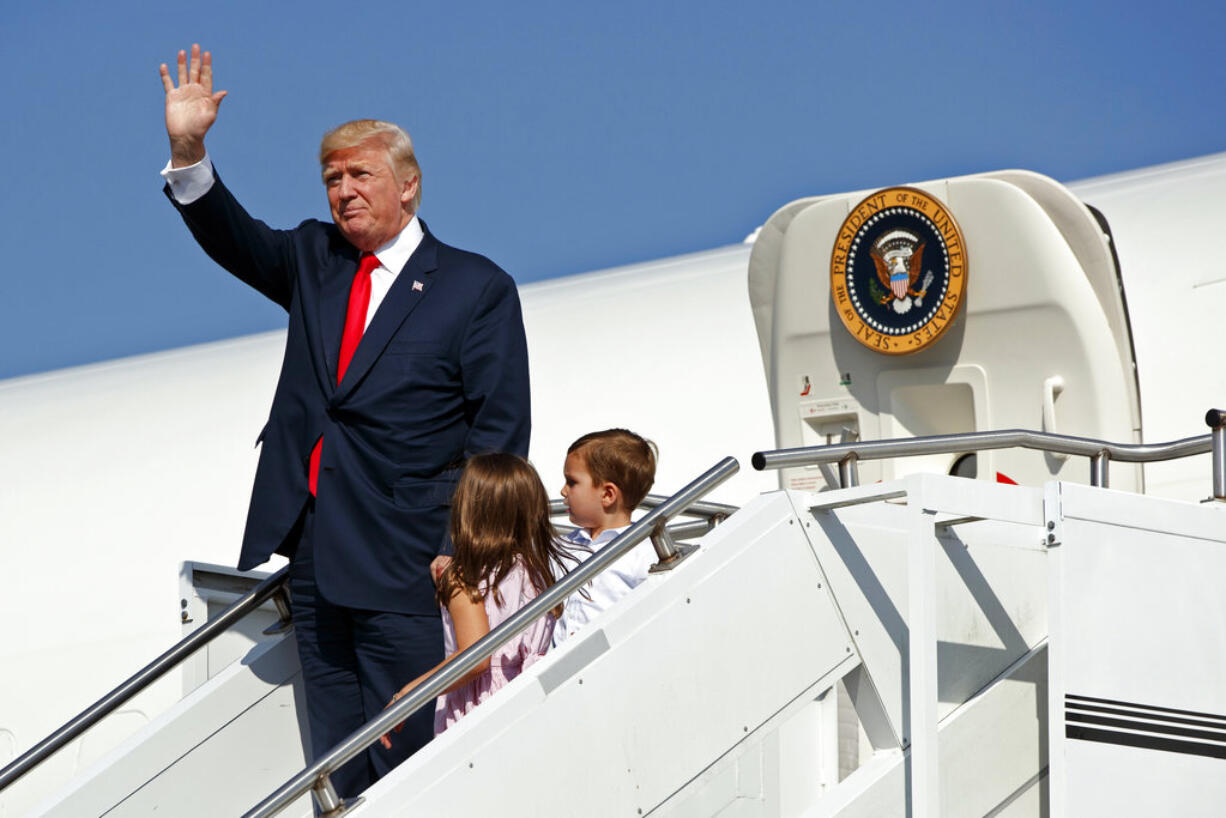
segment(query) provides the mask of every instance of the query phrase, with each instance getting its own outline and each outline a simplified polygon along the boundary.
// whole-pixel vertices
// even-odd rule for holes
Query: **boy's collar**
[[[580,527],[575,530],[575,535],[579,536],[587,543],[593,543],[606,542],[611,540],[625,531],[630,527],[632,523],[628,523],[618,527],[604,528],[596,537],[592,537],[589,531],[585,528]]]

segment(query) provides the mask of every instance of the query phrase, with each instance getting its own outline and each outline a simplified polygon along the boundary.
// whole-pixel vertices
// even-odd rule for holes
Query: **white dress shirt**
[[[558,646],[647,579],[651,565],[657,561],[657,554],[650,540],[644,540],[585,585],[571,594],[564,603],[562,614],[555,626],[553,634],[553,647]],[[581,546],[575,552],[580,564],[630,527],[626,526],[601,531],[593,541],[586,529],[579,528],[563,537],[563,541]]]
[[[369,327],[370,322],[402,269],[423,238],[423,229],[415,214],[397,236],[374,252],[381,265],[371,273],[371,291],[364,329]],[[210,158],[206,155],[200,162],[181,168],[174,168],[169,161],[161,173],[176,201],[183,205],[191,204],[206,194],[212,187],[215,177]]]

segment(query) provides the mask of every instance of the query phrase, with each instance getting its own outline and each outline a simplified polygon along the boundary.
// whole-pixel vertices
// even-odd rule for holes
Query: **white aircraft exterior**
[[[838,488],[833,469],[807,465],[763,473],[747,468],[755,450],[999,429],[1033,429],[1124,443],[1156,443],[1206,434],[1205,410],[1226,403],[1226,371],[1211,354],[1226,274],[1215,262],[1220,226],[1225,220],[1226,153],[1068,184],[1025,171],[1003,171],[910,185],[949,207],[965,236],[967,283],[961,311],[938,341],[911,355],[883,355],[858,342],[845,330],[831,296],[832,242],[870,190],[804,199],[784,206],[746,242],[710,251],[522,286],[533,379],[533,459],[548,486],[557,486],[568,442],[587,431],[623,425],[656,440],[661,453],[656,492],[669,494],[730,453],[745,467],[708,498],[745,507],[778,487],[807,496]],[[236,559],[257,455],[255,440],[271,401],[285,333],[268,333],[0,382],[0,459],[7,467],[0,494],[0,699],[0,768],[198,625],[180,577],[185,561],[229,565]],[[38,813],[68,780],[105,762],[125,739],[158,719],[218,668],[188,669],[158,683],[0,796],[0,816]],[[1198,503],[1212,493],[1208,454],[1163,463],[1110,465],[1110,487],[1119,492]],[[981,484],[1007,479],[1039,492],[1048,482],[1089,483],[1087,459],[1018,450],[979,451],[974,468]],[[967,473],[955,454],[859,463],[862,489],[926,473]],[[660,801],[660,814],[713,814],[689,777],[683,800]],[[1018,624],[1030,646],[1044,640],[1046,622]],[[811,814],[777,804],[761,814]],[[1211,622],[1219,646],[1226,621]]]

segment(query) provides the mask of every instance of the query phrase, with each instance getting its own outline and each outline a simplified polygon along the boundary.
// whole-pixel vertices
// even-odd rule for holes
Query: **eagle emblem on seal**
[[[933,280],[933,274],[929,272],[917,291],[916,285],[922,270],[925,243],[915,234],[906,230],[894,230],[884,234],[871,245],[870,254],[876,268],[878,278],[888,293],[879,300],[882,305],[892,301],[892,307],[897,314],[906,314],[913,306],[922,307],[924,297]]]

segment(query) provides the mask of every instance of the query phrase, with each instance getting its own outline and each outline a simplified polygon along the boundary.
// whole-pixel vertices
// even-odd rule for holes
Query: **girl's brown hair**
[[[481,602],[491,590],[500,604],[497,586],[519,559],[538,593],[542,593],[554,584],[555,578],[565,572],[565,552],[559,543],[550,518],[548,495],[536,471],[526,459],[511,454],[494,453],[474,456],[468,462],[456,489],[450,519],[450,532],[454,547],[454,557],[438,579],[437,599],[444,608],[456,593],[465,593],[472,602]],[[554,614],[561,614],[559,605]]]

